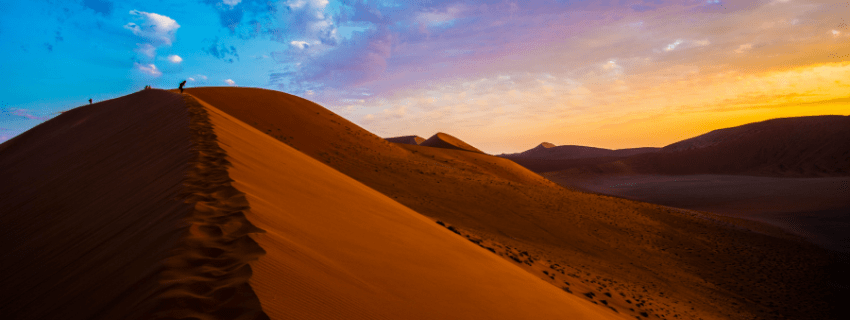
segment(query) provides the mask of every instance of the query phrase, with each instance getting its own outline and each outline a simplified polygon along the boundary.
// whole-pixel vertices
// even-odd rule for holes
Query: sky
[[[794,0],[740,0],[478,1],[186,0],[182,1],[42,0],[20,1],[0,0],[0,142],[5,141],[73,107],[134,93],[147,85],[170,90],[186,79],[187,87],[208,86],[258,87],[281,91],[312,100],[381,137],[417,135],[427,138],[437,132],[447,132],[490,154],[509,153],[529,149],[544,141],[560,145],[583,145],[607,148],[658,147],[721,128],[780,117],[850,113],[850,1]]]

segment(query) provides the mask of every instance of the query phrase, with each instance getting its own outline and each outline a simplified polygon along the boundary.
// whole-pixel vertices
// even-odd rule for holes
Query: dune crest
[[[445,133],[439,132],[420,144],[422,146],[442,148],[460,150],[479,153],[485,154],[478,149],[455,137]]]
[[[153,317],[168,319],[199,318],[228,318],[238,315],[238,319],[268,319],[248,282],[253,272],[249,263],[266,253],[249,235],[264,232],[248,221],[242,212],[250,208],[244,194],[232,186],[227,169],[233,165],[226,160],[227,153],[219,146],[207,112],[193,97],[186,95],[185,102],[190,114],[190,128],[194,155],[184,183],[185,202],[194,206],[186,220],[189,225],[189,232],[174,251],[174,255],[165,261],[166,270],[162,272],[160,282],[168,287],[160,295],[159,305],[155,310]]]

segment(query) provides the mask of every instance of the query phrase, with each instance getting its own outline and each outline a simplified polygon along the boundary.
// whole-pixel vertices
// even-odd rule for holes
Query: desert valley
[[[616,150],[545,143],[524,152],[491,156],[450,133],[384,139],[313,102],[278,91],[251,88],[199,87],[180,92],[154,89],[72,109],[0,145],[0,222],[3,256],[0,266],[0,315],[6,319],[703,319],[844,319],[841,299],[849,294],[850,214],[850,116],[821,116],[777,119],[714,131],[663,147]]]

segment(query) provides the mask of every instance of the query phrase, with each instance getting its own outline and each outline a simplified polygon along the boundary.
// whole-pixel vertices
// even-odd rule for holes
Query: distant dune
[[[478,149],[455,137],[445,133],[440,132],[434,135],[425,141],[419,144],[422,146],[451,149],[474,152],[479,153],[485,153]]]
[[[564,160],[590,158],[613,157],[626,157],[639,154],[654,152],[660,150],[660,148],[653,148],[649,147],[643,148],[621,149],[615,150],[591,147],[570,145],[556,146],[548,142],[544,142],[536,147],[517,154],[504,154],[499,156],[511,159],[528,159],[551,160]]]
[[[384,138],[388,141],[396,143],[401,143],[415,145],[419,145],[427,139],[414,135],[409,135],[411,136],[402,136],[400,137]]]

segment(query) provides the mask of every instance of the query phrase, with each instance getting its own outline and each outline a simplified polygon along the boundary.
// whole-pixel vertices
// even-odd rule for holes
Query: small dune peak
[[[431,137],[420,144],[420,145],[424,146],[451,149],[461,150],[485,154],[478,149],[455,137],[448,134],[442,132],[438,132]]]
[[[553,144],[548,142],[542,142],[539,146],[543,148],[552,148],[557,146]]]
[[[410,135],[406,136],[401,136],[397,137],[385,138],[386,141],[397,143],[416,145],[420,145],[422,142],[426,141],[426,139],[416,135]]]

